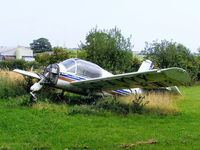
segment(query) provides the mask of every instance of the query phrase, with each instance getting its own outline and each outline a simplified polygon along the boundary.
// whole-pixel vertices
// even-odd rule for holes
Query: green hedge
[[[32,62],[26,62],[26,61],[22,59],[18,60],[14,59],[12,60],[4,60],[0,61],[0,70],[5,70],[6,68],[6,70],[21,69],[27,70],[31,68],[38,69],[40,67],[39,63],[34,61]]]

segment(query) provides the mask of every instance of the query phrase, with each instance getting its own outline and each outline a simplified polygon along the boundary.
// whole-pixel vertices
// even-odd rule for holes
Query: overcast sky
[[[159,40],[163,39],[172,40],[181,43],[188,47],[191,51],[195,51],[200,45],[200,0],[0,0],[0,46],[15,46],[19,45],[28,46],[35,39],[42,37],[48,38],[53,46],[65,46],[69,48],[78,47],[78,44],[85,39],[87,33],[97,25],[100,29],[108,29],[113,28],[116,26],[121,29],[123,35],[127,37],[132,34],[132,39],[131,41],[134,46],[133,50],[143,50],[145,41],[150,42],[157,39]]]

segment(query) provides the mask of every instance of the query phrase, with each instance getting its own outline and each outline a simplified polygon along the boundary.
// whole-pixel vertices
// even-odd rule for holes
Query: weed
[[[98,102],[95,107],[113,112],[116,112],[123,115],[126,115],[130,113],[140,113],[138,114],[142,113],[144,107],[148,102],[146,101],[145,103],[144,98],[146,97],[142,96],[136,95],[135,94],[134,99],[132,99],[130,103],[124,103],[121,101],[120,100],[121,98],[120,97],[116,98],[117,97],[111,97],[104,100]]]

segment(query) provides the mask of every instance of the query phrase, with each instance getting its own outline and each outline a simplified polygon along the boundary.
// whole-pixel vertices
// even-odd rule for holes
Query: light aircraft
[[[153,63],[149,60],[144,61],[137,72],[133,72],[115,75],[114,75],[103,69],[99,66],[91,62],[76,58],[71,58],[59,63],[51,64],[47,66],[42,74],[38,74],[18,69],[14,69],[13,71],[20,74],[34,78],[39,79],[39,82],[35,83],[30,89],[31,101],[35,101],[37,100],[35,92],[39,91],[42,87],[46,85],[62,89],[69,92],[76,93],[84,95],[93,96],[121,95],[127,95],[137,93],[141,93],[143,89],[165,89],[170,91],[174,91],[180,93],[179,89],[176,86],[184,84],[190,82],[190,78],[187,72],[180,68],[175,67],[163,69],[153,69]]]

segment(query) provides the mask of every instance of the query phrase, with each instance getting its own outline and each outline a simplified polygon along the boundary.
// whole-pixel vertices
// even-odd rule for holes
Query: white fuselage
[[[127,95],[132,94],[141,93],[141,89],[139,88],[127,89],[115,90],[107,91],[103,91],[92,93],[91,94],[91,91],[84,90],[88,88],[87,87],[84,89],[78,87],[71,84],[70,84],[71,82],[87,80],[88,79],[92,79],[87,77],[78,75],[75,73],[66,72],[66,71],[65,67],[61,64],[58,64],[60,69],[60,72],[57,84],[55,86],[62,89],[66,89],[65,90],[70,92],[77,93],[85,95],[89,95],[90,94],[99,96],[102,95]],[[103,69],[102,70],[102,77],[109,77],[114,75],[112,74],[107,71]]]

